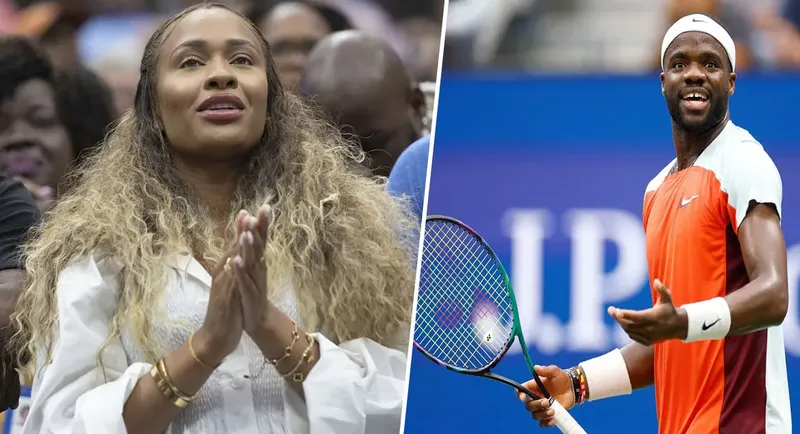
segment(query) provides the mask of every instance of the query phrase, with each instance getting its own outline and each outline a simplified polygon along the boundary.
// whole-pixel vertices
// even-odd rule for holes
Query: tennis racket
[[[494,252],[480,235],[460,221],[444,216],[428,216],[426,221],[414,332],[414,346],[423,354],[439,365],[458,373],[488,378],[508,385],[536,400],[543,398],[514,381],[491,372],[517,338],[532,377],[555,411],[556,426],[565,434],[587,434],[575,420],[547,391],[535,371],[523,337],[514,294],[507,274]]]

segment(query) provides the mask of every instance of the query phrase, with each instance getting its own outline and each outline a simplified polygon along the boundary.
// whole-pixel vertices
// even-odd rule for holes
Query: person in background
[[[405,149],[397,160],[389,176],[387,187],[389,193],[396,197],[407,200],[413,213],[421,223],[423,213],[430,145],[430,136],[424,136]]]
[[[22,372],[32,380],[32,405],[24,433],[80,432],[85,433],[333,433],[396,432],[400,430],[415,272],[399,233],[418,224],[385,190],[384,184],[354,173],[362,152],[281,85],[266,40],[250,20],[221,5],[204,3],[177,14],[158,28],[145,47],[134,110],[122,118],[98,152],[79,171],[78,181],[57,202],[25,251],[28,278],[14,317],[16,348],[32,355]]]
[[[55,80],[56,88],[56,96],[60,117],[68,132],[72,146],[73,166],[81,164],[97,147],[101,145],[119,115],[112,92],[106,83],[94,71],[82,66],[72,68],[58,72]]]
[[[310,54],[301,82],[301,92],[323,109],[333,121],[357,139],[370,158],[367,163],[375,175],[388,176],[396,160],[407,146],[422,137],[427,115],[425,96],[398,55],[385,41],[358,31],[345,31],[332,34],[321,41]]]
[[[65,1],[41,1],[24,8],[19,12],[16,18],[15,35],[30,37],[36,39],[44,49],[55,66],[59,68],[71,68],[81,64],[77,46],[77,33],[81,27],[89,19],[89,14],[83,2],[75,0],[67,0]]]
[[[7,37],[0,40],[0,174],[18,178],[24,182],[43,211],[48,209],[52,200],[58,195],[71,166],[77,158],[88,154],[86,150],[100,143],[104,138],[106,129],[116,116],[111,94],[107,87],[95,74],[79,66],[56,73],[44,51],[32,40],[20,37]]]
[[[289,1],[280,1],[269,9],[266,2],[255,2],[254,7],[249,14],[250,19],[257,24],[270,44],[282,84],[289,90],[296,90],[298,82],[305,66],[309,53],[320,40],[331,33],[351,29],[352,25],[344,15],[332,6],[323,5],[313,1],[293,0]]]
[[[21,182],[0,175],[0,357],[2,372],[0,387],[0,412],[17,408],[20,395],[20,378],[17,370],[17,355],[8,348],[10,317],[14,310],[18,295],[22,288],[25,274],[22,253],[22,246],[30,229],[40,220],[40,213],[35,201]]]
[[[55,195],[58,183],[64,176],[73,157],[72,145],[68,131],[61,118],[58,108],[53,67],[44,51],[32,40],[21,37],[7,37],[0,39],[0,174],[22,179],[42,209],[46,209]]]

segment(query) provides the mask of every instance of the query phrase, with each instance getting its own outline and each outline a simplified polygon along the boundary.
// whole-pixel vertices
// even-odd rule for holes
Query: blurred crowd
[[[58,67],[66,68],[81,64],[97,72],[113,91],[118,110],[127,109],[131,104],[138,76],[139,63],[146,40],[157,26],[169,15],[197,1],[191,0],[64,0],[58,1],[16,0],[0,0],[0,33],[23,35],[38,39]],[[443,0],[314,0],[304,7],[284,0],[220,0],[250,17],[262,30],[273,45],[274,54],[287,75],[297,75],[297,70],[314,42],[329,33],[346,29],[358,29],[368,34],[386,39],[401,56],[419,81],[429,81],[435,79],[439,42]]]
[[[347,133],[358,139],[372,158],[375,173],[386,177],[402,150],[420,136],[426,134],[431,123],[444,0],[219,0],[250,18],[262,31],[270,43],[280,78],[286,88],[314,99]],[[198,1],[191,0],[64,0],[60,1],[0,0],[0,34],[32,41],[34,45],[12,40],[0,45],[0,100],[20,113],[32,98],[45,99],[53,125],[49,132],[43,127],[46,122],[31,123],[32,137],[61,152],[50,153],[56,161],[42,162],[8,157],[18,148],[24,148],[28,139],[0,125],[0,148],[0,174],[22,177],[38,201],[44,205],[56,195],[56,183],[63,179],[67,166],[81,157],[85,150],[100,143],[116,119],[133,106],[144,46],[153,31],[173,13]],[[420,124],[413,130],[397,118],[408,118],[407,110],[397,114],[387,107],[382,119],[370,119],[358,113],[364,104],[374,106],[390,92],[385,83],[406,81],[406,70],[413,84],[421,89],[423,98],[412,105]],[[45,91],[29,95],[17,90],[31,78],[51,79],[56,97],[49,102]],[[386,49],[401,59],[402,65],[383,65],[401,75],[386,79],[380,67],[360,68],[363,62],[377,64]],[[312,60],[313,68],[307,72],[306,64],[318,42],[327,38],[330,43]],[[332,33],[358,31],[355,38],[328,38]],[[357,98],[349,93],[348,83],[361,83]],[[308,89],[300,89],[300,81],[305,70]],[[366,91],[371,79],[373,89],[370,96]],[[385,45],[369,44],[381,40]]]
[[[692,13],[703,13],[716,18],[731,34],[737,45],[737,69],[788,70],[800,68],[800,0],[451,0],[449,4],[444,62],[444,68],[520,68],[536,71],[605,71],[615,73],[636,73],[659,69],[658,54],[663,32],[680,17]]]

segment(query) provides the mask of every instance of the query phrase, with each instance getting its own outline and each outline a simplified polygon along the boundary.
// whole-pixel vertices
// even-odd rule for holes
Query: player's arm
[[[744,334],[781,324],[786,316],[788,305],[787,255],[776,204],[751,201],[739,227],[738,238],[749,283],[726,296],[682,306],[677,312],[685,318],[679,336],[686,342],[721,339],[726,336]]]
[[[582,362],[578,366],[564,370],[554,366],[536,366],[535,371],[549,392],[566,410],[587,400],[592,401],[600,399],[629,394],[634,390],[650,386],[654,382],[653,356],[653,346],[646,346],[633,342],[620,349],[616,349],[604,355]],[[542,427],[555,427],[554,411],[547,399],[532,400],[525,394],[517,393],[519,399],[525,403],[525,408]],[[535,380],[530,380],[522,385],[541,396],[540,392]],[[586,393],[582,395],[581,388],[585,389]]]
[[[729,335],[739,335],[782,324],[788,309],[788,288],[786,247],[780,224],[782,195],[782,183],[777,168],[762,147],[744,143],[736,158],[732,158],[723,172],[722,183],[728,195],[723,215],[736,232],[748,280],[747,284],[725,296],[682,306],[679,311],[685,318],[679,337],[686,342],[721,339]]]
[[[740,289],[725,297],[730,311],[731,320],[729,334],[743,334],[781,324],[785,318],[788,308],[787,256],[785,243],[780,224],[780,219],[774,205],[752,203],[739,229],[739,241],[745,265],[750,282]]]

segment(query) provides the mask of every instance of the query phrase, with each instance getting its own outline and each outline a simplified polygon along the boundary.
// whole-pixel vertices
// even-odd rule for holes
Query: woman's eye
[[[233,59],[232,63],[234,64],[243,65],[252,65],[253,63],[249,57],[245,56],[237,56],[237,57]]]
[[[198,59],[192,58],[188,58],[190,59],[187,59],[181,63],[180,68],[191,68],[196,67],[201,65],[201,64]]]

